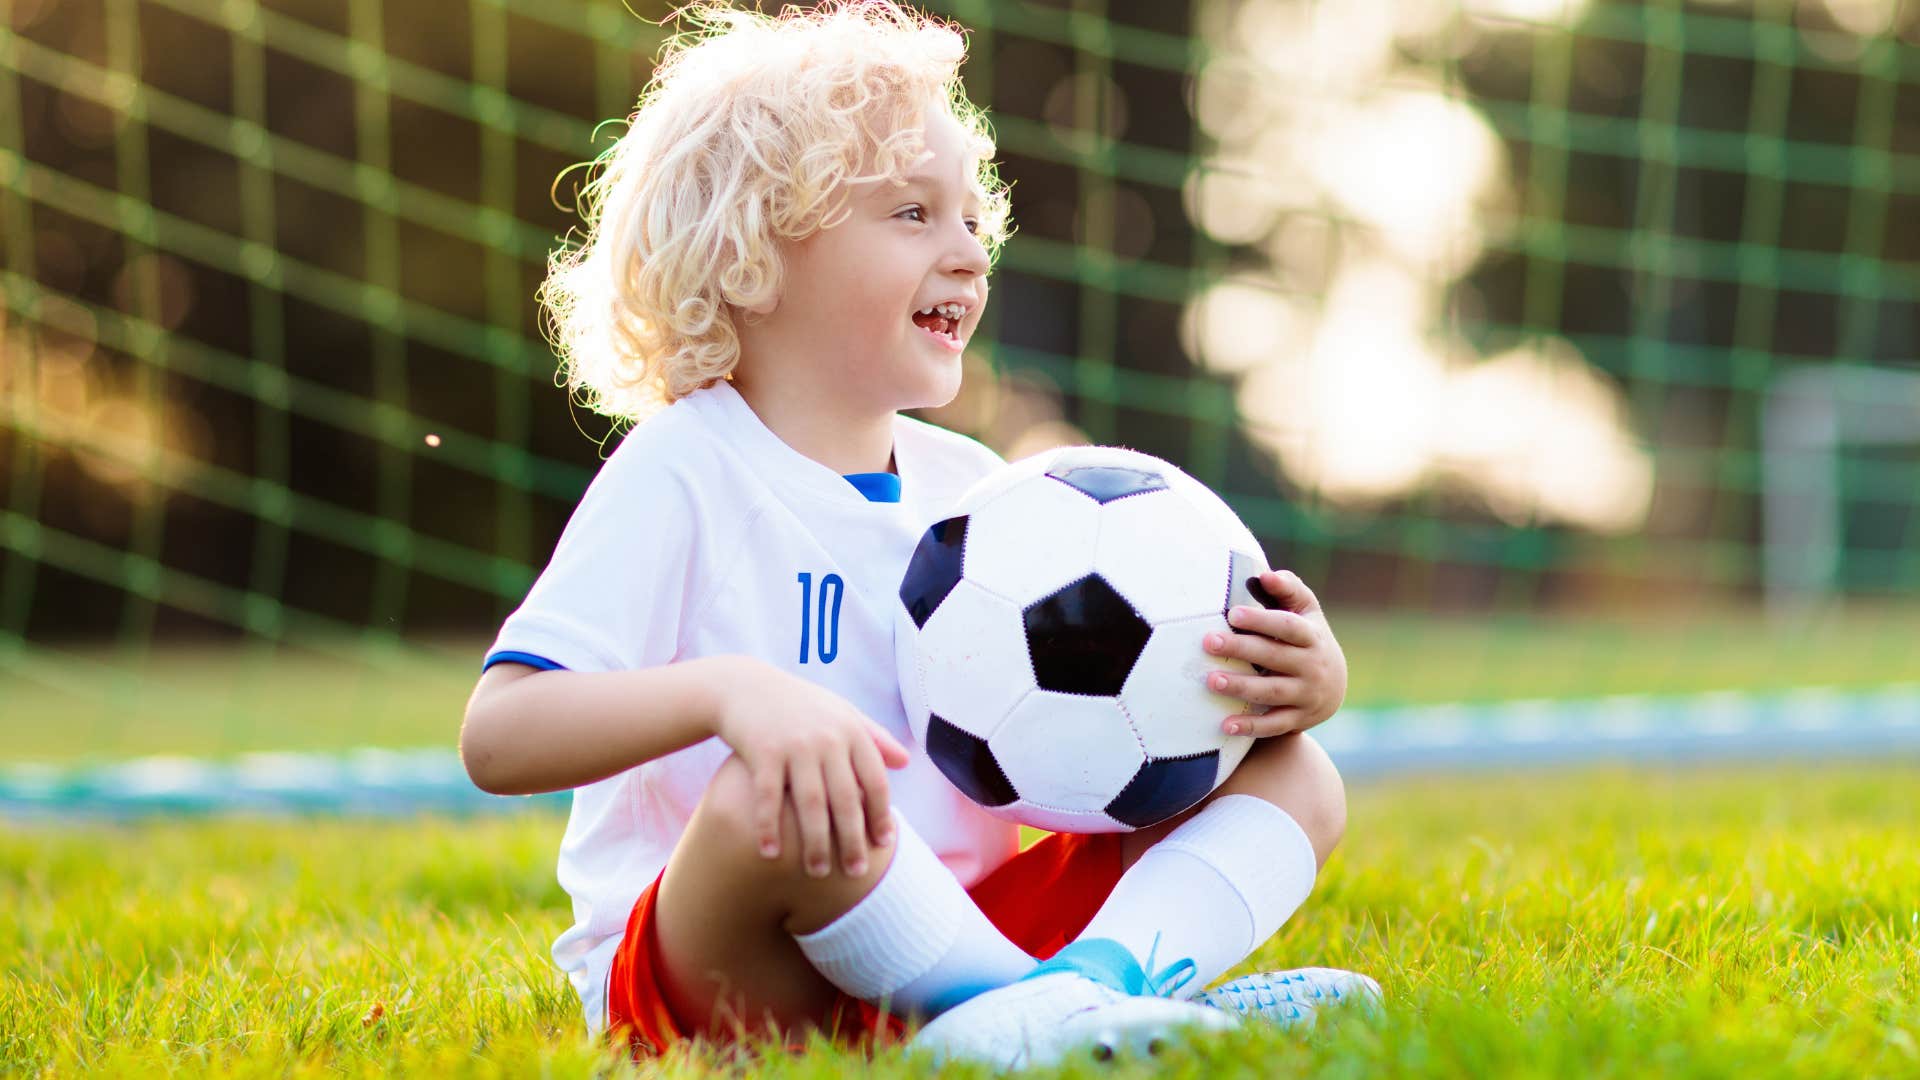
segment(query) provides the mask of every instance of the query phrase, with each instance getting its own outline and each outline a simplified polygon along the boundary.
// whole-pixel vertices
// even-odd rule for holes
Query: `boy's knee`
[[[697,834],[701,851],[739,858],[755,870],[778,875],[804,875],[800,855],[802,843],[797,816],[791,802],[783,796],[778,812],[779,856],[770,859],[760,853],[761,830],[756,791],[749,768],[737,757],[731,756],[723,762],[708,785],[687,835]],[[884,864],[892,846],[874,843],[869,861]],[[835,877],[840,876],[837,860]]]
[[[729,757],[716,771],[680,842],[698,855],[699,875],[727,882],[737,893],[766,903],[782,927],[789,932],[817,929],[848,909],[871,889],[890,863],[895,843],[870,845],[867,869],[860,875],[845,874],[836,855],[832,874],[816,878],[806,872],[798,822],[793,807],[783,797],[779,815],[779,854],[771,858],[760,853],[760,823],[755,804],[756,793],[750,770],[736,757]]]
[[[1305,827],[1322,864],[1344,837],[1347,824],[1347,801],[1344,782],[1333,762],[1315,740],[1303,733],[1297,739],[1303,746],[1302,753],[1311,759],[1307,769],[1312,778],[1314,824]]]
[[[1303,733],[1267,739],[1259,748],[1260,752],[1241,767],[1248,772],[1246,792],[1258,795],[1287,811],[1306,833],[1322,865],[1344,837],[1347,821],[1347,803],[1344,782],[1327,753],[1308,735]]]
[[[700,827],[702,846],[711,851],[717,846],[722,853],[744,852],[758,859],[760,828],[755,805],[755,793],[750,769],[737,757],[730,756],[721,765],[707,786],[695,817]]]

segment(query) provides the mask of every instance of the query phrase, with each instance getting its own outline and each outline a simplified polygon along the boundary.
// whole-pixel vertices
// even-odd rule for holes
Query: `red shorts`
[[[1016,945],[1040,959],[1049,957],[1081,932],[1113,889],[1122,871],[1122,833],[1089,835],[1051,834],[1009,860],[969,890],[969,894],[994,925]],[[659,884],[658,877],[637,899],[611,967],[607,996],[608,1032],[624,1032],[636,1055],[660,1052],[698,1028],[671,1014],[662,982],[655,903]],[[867,1003],[842,995],[833,1010],[832,1034],[856,1042],[899,1035],[899,1020]]]

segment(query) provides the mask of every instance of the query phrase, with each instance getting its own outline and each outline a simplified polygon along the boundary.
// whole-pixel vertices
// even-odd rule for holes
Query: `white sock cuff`
[[[794,935],[806,958],[830,982],[853,997],[871,1001],[890,995],[930,971],[951,948],[958,935],[970,901],[952,874],[898,812],[894,812],[896,845],[892,861],[873,890],[840,917],[814,933]]]
[[[1317,859],[1311,841],[1296,820],[1284,810],[1255,795],[1228,794],[1215,799],[1153,847],[1186,852],[1213,868],[1231,885],[1247,907],[1253,926],[1253,947],[1271,937],[1310,894],[1317,870]]]

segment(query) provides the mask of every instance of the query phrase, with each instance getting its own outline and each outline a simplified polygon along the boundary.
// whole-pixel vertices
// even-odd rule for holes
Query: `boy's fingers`
[[[1309,647],[1317,643],[1317,631],[1312,621],[1303,615],[1292,611],[1272,610],[1242,605],[1228,611],[1228,624],[1243,637],[1248,634],[1260,635],[1277,642],[1302,647]]]
[[[850,876],[860,876],[866,872],[868,846],[865,809],[850,757],[833,757],[823,762],[823,771],[832,818],[831,825],[842,868]]]
[[[1297,677],[1277,675],[1246,675],[1227,672],[1215,671],[1208,674],[1207,686],[1216,693],[1236,698],[1251,705],[1290,706],[1298,703],[1303,687],[1303,680]]]
[[[1215,657],[1238,659],[1270,672],[1285,674],[1297,674],[1305,661],[1311,655],[1307,647],[1276,641],[1259,634],[1243,633],[1216,633],[1207,635],[1203,642],[1204,650]]]
[[[788,789],[795,809],[800,837],[802,866],[810,877],[826,877],[831,871],[831,853],[832,843],[827,796],[819,762],[811,757],[790,760]]]
[[[752,771],[752,784],[754,795],[753,815],[759,838],[759,847],[762,857],[777,858],[780,853],[780,833],[779,822],[785,783],[784,771],[777,767],[762,766]]]
[[[885,765],[876,744],[855,742],[852,759],[855,774],[860,786],[866,817],[866,833],[874,845],[884,845],[891,842],[893,825],[890,809],[890,794]]]
[[[1287,707],[1274,709],[1261,715],[1239,714],[1228,717],[1223,723],[1223,730],[1230,734],[1246,735],[1261,738],[1292,733],[1302,729],[1303,712],[1300,708]]]
[[[894,769],[903,768],[910,762],[910,753],[905,746],[878,724],[868,721],[868,726],[873,736],[873,742],[885,767]]]
[[[1299,613],[1309,612],[1318,609],[1317,597],[1298,575],[1286,570],[1262,572],[1259,580],[1264,589],[1280,608]]]

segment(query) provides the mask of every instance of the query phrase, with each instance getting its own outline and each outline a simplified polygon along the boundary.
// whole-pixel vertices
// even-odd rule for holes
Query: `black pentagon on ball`
[[[1004,806],[1015,801],[1018,795],[993,756],[991,749],[985,741],[961,729],[937,715],[931,715],[926,736],[926,748],[930,758],[951,783],[976,803],[990,807]]]
[[[1218,769],[1218,751],[1208,751],[1197,755],[1154,759],[1147,762],[1104,810],[1110,817],[1133,828],[1146,828],[1182,812],[1196,804],[1212,790]]]
[[[964,549],[968,518],[962,515],[937,522],[925,532],[913,552],[899,590],[900,597],[908,613],[918,627],[924,628],[926,622],[960,580],[962,574]]]
[[[1091,573],[1026,608],[1023,613],[1029,653],[1037,685],[1046,690],[1087,695],[1117,696],[1152,633],[1152,628],[1102,576]]]
[[[1169,488],[1168,484],[1158,472],[1140,468],[1104,466],[1066,466],[1053,468],[1046,475],[1082,492],[1103,505],[1117,499]]]

